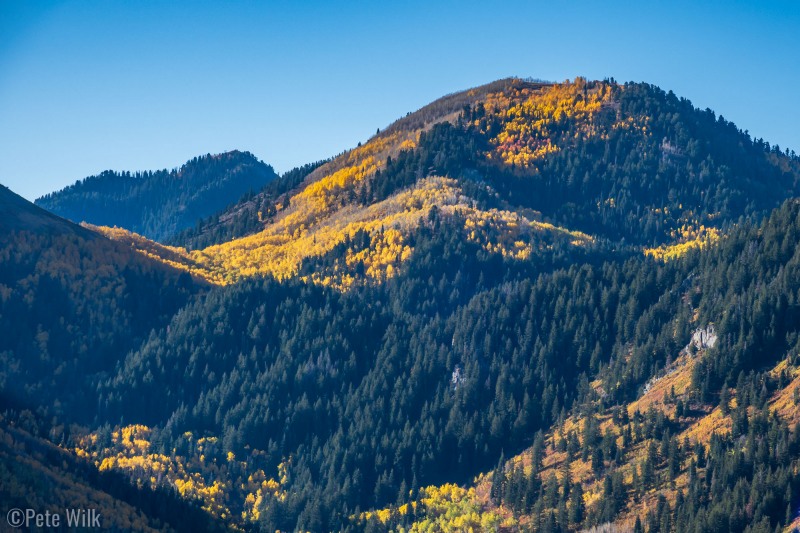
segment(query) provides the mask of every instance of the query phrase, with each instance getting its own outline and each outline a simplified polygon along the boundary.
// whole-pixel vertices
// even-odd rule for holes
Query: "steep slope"
[[[0,184],[0,229],[4,235],[17,231],[29,231],[52,235],[78,235],[89,240],[94,237],[91,232],[68,222],[57,216],[53,215],[42,209],[37,207]]]
[[[600,359],[575,359],[574,353],[591,353],[603,339],[614,338],[618,325],[602,321],[591,323],[593,310],[580,305],[564,307],[558,296],[576,282],[588,296],[608,284],[594,269],[563,271],[566,264],[587,259],[582,247],[555,241],[550,249],[524,264],[465,239],[462,226],[434,217],[416,237],[414,256],[406,261],[398,275],[377,286],[356,286],[344,293],[295,281],[248,280],[214,291],[181,312],[164,332],[148,340],[100,391],[101,416],[111,421],[124,417],[159,429],[162,440],[173,444],[187,431],[216,439],[240,461],[258,467],[272,476],[286,461],[285,499],[272,491],[261,491],[259,518],[266,528],[328,530],[343,527],[348,510],[393,500],[419,483],[466,479],[475,468],[490,468],[503,447],[522,446],[528,431],[551,419],[554,403],[566,402],[574,383],[573,366],[599,365]],[[234,491],[228,504],[234,516],[246,511],[246,495]],[[531,330],[530,344],[515,347],[514,330]],[[486,316],[507,317],[484,334]],[[525,405],[523,416],[504,407]],[[97,462],[123,451],[112,447]],[[646,302],[649,295],[637,292],[628,296]],[[553,326],[538,317],[559,315]],[[568,312],[578,321],[563,319]]]
[[[68,442],[75,422],[91,423],[96,420],[96,398],[91,391],[119,364],[125,353],[162,325],[199,289],[187,275],[139,255],[128,248],[49,213],[2,187],[0,193],[0,399],[0,495],[3,517],[12,507],[59,514],[65,528],[66,509],[94,509],[99,512],[102,528],[138,531],[171,531],[222,530],[200,508],[176,495],[172,489],[153,491],[149,488],[127,484],[127,478],[115,472],[98,472],[97,466],[56,445]]]
[[[473,488],[427,487],[412,503],[359,515],[363,525],[371,522],[382,528],[404,527],[415,532],[433,524],[448,532],[488,523],[538,531],[568,531],[611,523],[621,531],[684,531],[688,530],[765,531],[796,527],[800,520],[797,505],[800,488],[796,473],[800,465],[800,398],[797,336],[800,319],[796,305],[800,290],[796,273],[800,263],[800,203],[791,200],[761,225],[738,228],[711,250],[685,258],[675,265],[686,277],[673,300],[662,295],[660,309],[674,317],[672,337],[687,344],[678,350],[664,341],[633,343],[623,349],[629,353],[603,369],[594,382],[581,384],[575,408],[534,441],[532,448],[506,462],[501,461],[491,474],[476,478]],[[645,383],[626,385],[624,376],[644,364],[656,369]],[[644,316],[636,326],[652,334],[654,315]]]
[[[274,206],[288,202],[288,194],[295,189],[315,170],[328,161],[319,161],[295,168],[274,179],[257,192],[245,195],[235,203],[199,222],[195,227],[187,229],[170,238],[168,243],[192,250],[199,249],[256,233],[264,228],[265,221],[274,215]]]
[[[271,167],[246,152],[234,152],[198,157],[184,164],[179,170],[136,173],[107,171],[80,181],[60,191],[49,194],[36,200],[36,204],[62,217],[78,222],[86,221],[93,224],[122,227],[160,241],[166,240],[234,202],[250,191],[257,191],[276,177]]]

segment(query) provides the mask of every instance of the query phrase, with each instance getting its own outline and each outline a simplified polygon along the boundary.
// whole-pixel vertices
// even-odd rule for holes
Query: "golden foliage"
[[[23,502],[40,512],[64,513],[64,509],[71,508],[96,509],[102,518],[102,526],[108,530],[153,532],[158,531],[172,531],[169,526],[149,518],[138,508],[95,487],[80,472],[86,471],[82,459],[77,459],[47,440],[35,436],[13,425],[9,425],[0,413],[0,462],[6,466],[15,465],[4,473],[0,495]],[[32,487],[47,487],[47,490],[32,490]]]
[[[452,187],[439,187],[441,182],[426,180],[414,188],[367,207],[350,206],[331,213],[321,213],[327,206],[326,201],[316,205],[309,205],[306,200],[317,198],[320,191],[332,191],[337,187],[325,185],[315,188],[314,194],[308,193],[290,215],[260,233],[193,253],[194,258],[229,282],[248,276],[270,274],[280,279],[298,276],[301,262],[306,258],[324,255],[340,243],[360,231],[367,231],[371,236],[372,244],[367,252],[349,258],[332,273],[315,273],[313,281],[328,284],[349,286],[348,280],[354,279],[352,268],[360,261],[364,263],[366,275],[373,280],[391,276],[395,266],[410,256],[411,249],[404,244],[403,234],[418,224],[419,219],[438,201],[446,202],[453,193]],[[312,224],[312,211],[317,219]],[[298,223],[301,218],[310,224]]]
[[[770,372],[776,379],[782,372],[790,381],[786,387],[777,391],[772,399],[770,408],[779,415],[793,425],[800,421],[800,369],[788,364],[788,360],[784,360]]]
[[[627,406],[628,413],[632,416],[636,411],[644,412],[652,407],[670,416],[675,416],[675,406],[666,400],[673,391],[677,396],[682,397],[688,393],[691,382],[691,378],[696,359],[687,353],[683,353],[665,370],[664,375],[648,383],[645,392],[638,398]]]
[[[464,207],[459,209],[460,213],[466,216],[465,228],[469,240],[481,244],[483,248],[490,252],[499,253],[506,257],[519,260],[525,260],[529,258],[537,242],[536,236],[547,235],[554,238],[566,238],[572,244],[576,246],[586,245],[594,241],[592,237],[584,233],[565,229],[552,224],[529,219],[523,215],[512,211],[492,209],[488,211],[483,211],[472,208]]]
[[[92,460],[101,471],[112,469],[125,472],[140,486],[172,486],[183,498],[201,501],[202,508],[218,518],[246,522],[258,520],[262,503],[266,495],[285,498],[282,487],[287,475],[287,463],[282,463],[277,471],[279,481],[268,477],[262,469],[248,467],[248,461],[237,461],[233,452],[223,452],[217,437],[202,437],[196,440],[190,431],[182,435],[189,453],[181,454],[175,450],[169,455],[151,452],[151,429],[142,425],[133,425],[115,429],[112,433],[110,445],[102,445],[97,433],[91,433],[78,438],[78,445],[74,450],[78,455]]]
[[[387,157],[416,148],[421,132],[432,124],[426,124],[415,130],[377,135],[364,145],[343,154],[312,173],[303,187],[270,219],[261,219],[265,226],[261,232],[195,251],[161,245],[119,228],[88,227],[112,239],[124,242],[137,252],[189,273],[196,279],[223,286],[251,276],[271,275],[279,279],[298,277],[304,261],[322,256],[360,232],[368,232],[370,242],[366,249],[348,249],[345,260],[305,276],[307,281],[346,290],[355,284],[390,279],[413,252],[407,237],[427,216],[435,204],[445,217],[457,212],[466,217],[467,237],[490,251],[512,259],[525,260],[539,247],[549,246],[544,240],[565,237],[578,246],[591,241],[591,237],[536,221],[521,214],[503,210],[479,211],[452,180],[433,177],[422,180],[409,189],[369,206],[360,205],[355,199],[385,164]],[[486,107],[502,117],[503,129],[492,141],[503,161],[526,166],[529,161],[557,148],[549,143],[550,127],[562,120],[575,119],[587,123],[585,134],[591,134],[592,117],[611,97],[611,90],[603,84],[589,88],[586,81],[579,78],[574,82],[551,86],[511,85],[506,91],[486,95]],[[457,116],[441,118],[455,121]]]
[[[698,355],[688,347],[663,371],[661,376],[649,383],[639,398],[626,406],[631,419],[638,413],[660,411],[682,428],[676,435],[677,442],[701,443],[708,447],[712,434],[727,434],[731,428],[731,417],[723,414],[719,407],[702,409],[696,405],[692,414],[686,414],[679,420],[675,419],[675,401],[680,400],[687,403],[691,402],[691,374]],[[453,489],[445,486],[441,487],[439,501],[450,503],[431,506],[433,510],[445,509],[449,524],[458,523],[452,513],[463,512],[469,527],[474,527],[476,512],[494,516],[495,523],[511,515],[509,511],[494,504],[489,497],[493,478],[489,474],[478,477],[473,487]],[[573,414],[551,429],[545,440],[545,452],[539,476],[543,482],[553,476],[560,482],[564,475],[567,453],[558,449],[558,443],[570,433],[582,439],[586,419]],[[629,499],[628,505],[616,519],[618,525],[626,527],[632,525],[637,515],[644,520],[647,511],[655,506],[660,495],[673,505],[679,490],[685,490],[688,483],[687,465],[684,461],[677,477],[669,482],[661,479],[656,487],[643,494],[639,500]],[[789,384],[774,394],[770,401],[770,409],[789,421],[800,421],[800,369],[784,361],[772,370],[773,377],[782,376]],[[601,502],[604,489],[604,476],[594,474],[589,461],[582,461],[579,455],[569,462],[569,474],[573,483],[582,483],[586,512],[591,512]],[[614,467],[628,484],[632,484],[634,473],[641,475],[645,457],[651,440],[645,439],[632,444],[625,455],[623,463]],[[609,432],[617,438],[617,446],[621,445],[623,428],[616,423],[610,412],[601,410],[596,416],[601,433]],[[506,473],[521,467],[525,475],[530,475],[532,454],[530,449],[506,461]],[[416,514],[427,517],[414,525],[424,524],[432,531],[446,530],[448,526],[435,522],[443,513],[428,515],[427,507]],[[519,530],[529,527],[530,517],[520,516],[517,524]],[[591,386],[602,395],[601,382],[594,382]],[[735,409],[736,401],[735,392],[730,406]],[[390,515],[384,514],[374,515],[380,518]],[[427,494],[439,494],[429,489]]]
[[[655,248],[646,248],[644,251],[645,255],[652,257],[660,261],[667,261],[679,258],[691,250],[700,248],[704,248],[719,240],[720,236],[719,230],[713,227],[707,227],[701,224],[697,225],[684,224],[678,230],[671,232],[671,238],[678,240],[676,242],[665,244]]]
[[[603,106],[611,104],[611,91],[604,83],[589,89],[586,80],[582,78],[576,78],[575,82],[565,82],[540,89],[522,88],[509,93],[495,93],[488,95],[485,106],[489,111],[497,114],[503,121],[502,130],[490,142],[495,145],[495,153],[503,163],[521,168],[528,168],[532,162],[561,149],[552,142],[554,127],[563,121],[572,120],[581,121],[579,136],[588,137],[601,134],[593,119]]]
[[[500,253],[509,258],[526,260],[537,246],[549,246],[542,237],[567,239],[575,245],[585,245],[593,240],[590,236],[533,220],[515,212],[494,209],[487,211],[479,210],[462,192],[455,180],[438,177],[427,178],[385,200],[368,206],[347,205],[334,209],[348,187],[365,179],[376,167],[372,156],[368,156],[356,167],[346,167],[314,183],[292,198],[292,205],[276,221],[259,233],[197,251],[187,252],[181,248],[165,247],[124,230],[107,228],[93,228],[112,238],[126,242],[139,252],[155,257],[213,283],[226,284],[251,276],[270,275],[283,279],[299,276],[302,260],[321,256],[362,230],[370,235],[369,247],[360,250],[348,249],[345,260],[326,270],[316,272],[304,278],[311,282],[346,290],[356,283],[385,280],[395,275],[399,266],[411,256],[413,250],[405,237],[428,217],[434,205],[442,216],[453,216],[457,213],[464,218],[468,239],[481,244],[487,251]]]
[[[425,517],[412,523],[409,528],[399,527],[397,531],[406,532],[466,532],[499,531],[501,527],[513,528],[517,522],[511,517],[505,517],[495,511],[485,509],[483,504],[478,499],[475,488],[466,489],[454,484],[445,484],[441,486],[431,486],[420,489],[418,499],[400,506],[362,513],[359,517],[362,521],[377,520],[384,524],[389,524],[393,515],[406,516],[412,511]]]
[[[195,280],[200,280],[219,285],[224,284],[224,279],[218,276],[201,264],[192,259],[184,248],[168,246],[152,241],[136,233],[118,227],[96,226],[83,222],[82,226],[101,234],[108,238],[128,245],[135,251],[147,257],[161,262],[179,270],[187,272],[192,275]]]
[[[719,407],[716,407],[708,414],[700,418],[692,424],[683,432],[679,436],[679,438],[688,437],[691,442],[700,442],[707,445],[710,441],[711,435],[716,433],[722,435],[728,434],[731,430],[732,422],[729,416],[724,415]]]

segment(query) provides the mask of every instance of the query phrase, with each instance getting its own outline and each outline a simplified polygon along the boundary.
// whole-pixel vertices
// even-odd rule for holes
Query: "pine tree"
[[[569,522],[576,530],[581,525],[584,515],[584,507],[583,492],[581,484],[577,483],[570,494],[569,513]]]
[[[730,406],[729,408],[730,401],[730,397],[729,388],[726,382],[722,388],[720,394],[720,408],[723,414],[726,416],[730,413]]]

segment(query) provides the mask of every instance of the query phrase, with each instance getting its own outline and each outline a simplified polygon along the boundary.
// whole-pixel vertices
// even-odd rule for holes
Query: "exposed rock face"
[[[698,328],[693,333],[689,343],[680,351],[678,359],[673,362],[668,364],[661,374],[653,377],[646,383],[643,390],[643,394],[647,394],[659,380],[672,374],[682,368],[701,351],[709,349],[714,347],[718,338],[715,327],[713,323],[709,323],[705,328]]]
[[[462,372],[460,365],[456,365],[451,377],[451,384],[454,390],[458,388],[460,384],[462,384],[466,379]]]
[[[717,341],[717,336],[714,324],[712,323],[703,328],[699,328],[693,333],[690,344],[697,350],[704,349],[713,348]]]

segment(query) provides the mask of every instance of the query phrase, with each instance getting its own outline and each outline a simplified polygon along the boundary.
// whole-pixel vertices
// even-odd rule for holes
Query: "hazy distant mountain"
[[[106,171],[99,175],[86,178],[60,191],[49,194],[36,200],[36,204],[58,215],[74,221],[106,226],[119,226],[161,242],[181,231],[192,227],[199,221],[237,201],[247,192],[259,190],[276,177],[273,169],[247,152],[234,151],[217,155],[210,155],[194,158],[177,170],[133,173]]]

